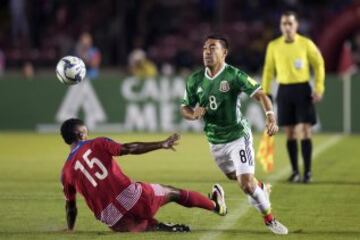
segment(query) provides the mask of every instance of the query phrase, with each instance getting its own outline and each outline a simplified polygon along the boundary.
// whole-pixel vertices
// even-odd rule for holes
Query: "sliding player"
[[[214,185],[210,199],[197,192],[158,184],[152,184],[141,182],[135,182],[123,173],[113,157],[130,154],[141,154],[160,149],[174,149],[180,136],[175,134],[163,141],[155,142],[138,142],[119,144],[108,138],[97,138],[88,140],[88,131],[82,120],[76,119],[68,119],[61,125],[61,134],[65,142],[70,146],[71,150],[62,172],[62,181],[66,202],[66,211],[68,230],[73,230],[77,214],[76,200],[75,196],[78,191],[85,199],[87,204],[97,219],[109,226],[113,231],[128,232],[157,231],[186,232],[191,230],[188,226],[180,224],[166,224],[158,222],[154,217],[160,207],[170,202],[175,202],[185,207],[196,207],[211,211],[223,216],[227,213],[223,189],[219,184]]]

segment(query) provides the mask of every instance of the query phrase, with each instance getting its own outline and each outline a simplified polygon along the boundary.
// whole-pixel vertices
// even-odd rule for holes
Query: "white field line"
[[[201,236],[199,240],[212,240],[218,237],[224,232],[229,229],[242,217],[248,212],[251,207],[248,203],[248,199],[241,201],[239,205],[228,214],[221,223],[217,224],[214,230],[206,233]],[[330,138],[324,142],[315,147],[313,154],[314,161],[318,156],[343,139],[344,135],[337,135]],[[270,181],[273,185],[279,180],[285,177],[289,172],[289,168],[285,167],[280,171],[272,175],[265,180]]]

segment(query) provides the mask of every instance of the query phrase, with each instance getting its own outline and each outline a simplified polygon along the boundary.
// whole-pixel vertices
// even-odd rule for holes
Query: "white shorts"
[[[238,139],[228,143],[222,144],[210,144],[210,149],[216,163],[221,170],[226,174],[230,173],[235,171],[237,176],[244,174],[254,174],[255,170],[255,156],[253,146],[253,141],[251,133],[247,133],[242,137]]]

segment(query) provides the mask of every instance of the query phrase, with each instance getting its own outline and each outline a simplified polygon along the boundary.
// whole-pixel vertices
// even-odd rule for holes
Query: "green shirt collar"
[[[223,67],[221,68],[219,72],[212,77],[209,76],[208,73],[209,70],[206,66],[204,74],[206,78],[210,79],[211,80],[215,79],[217,77],[222,73],[227,65],[227,63],[224,63]]]

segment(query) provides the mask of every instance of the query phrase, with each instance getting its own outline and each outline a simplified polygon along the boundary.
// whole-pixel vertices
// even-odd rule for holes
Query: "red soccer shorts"
[[[140,198],[133,208],[128,211],[115,225],[110,228],[114,231],[121,232],[139,232],[148,231],[152,229],[157,223],[157,221],[154,217],[161,206],[165,205],[168,201],[167,196],[167,190],[160,185],[156,184],[140,183],[142,187],[142,193]]]

